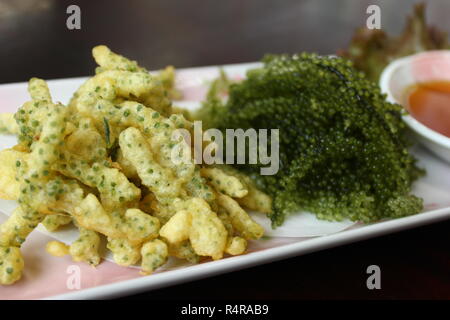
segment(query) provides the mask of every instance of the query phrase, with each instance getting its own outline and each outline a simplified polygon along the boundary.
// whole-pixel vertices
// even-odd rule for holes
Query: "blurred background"
[[[109,45],[111,49],[135,60],[148,69],[155,70],[170,64],[178,68],[196,66],[246,62],[258,60],[266,53],[291,53],[303,51],[314,51],[325,54],[332,53],[347,46],[355,28],[365,25],[367,17],[366,10],[369,4],[380,5],[382,29],[396,35],[402,30],[406,15],[412,12],[412,6],[418,1],[408,0],[396,1],[381,0],[231,0],[223,1],[201,0],[132,0],[128,1],[112,0],[70,0],[0,0],[0,58],[1,64],[0,83],[27,81],[32,75],[47,79],[81,76],[86,76],[93,73],[94,65],[91,55],[91,48],[98,44]],[[426,1],[428,22],[450,32],[450,1],[445,0]],[[81,8],[81,30],[68,30],[66,26],[67,6],[75,4]]]

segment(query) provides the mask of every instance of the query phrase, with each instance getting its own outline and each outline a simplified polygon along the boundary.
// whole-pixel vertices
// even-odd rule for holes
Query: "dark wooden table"
[[[380,4],[382,15],[382,28],[398,34],[403,25],[405,15],[411,11],[413,1],[337,0],[280,0],[176,1],[172,0],[150,1],[132,1],[0,0],[0,83],[26,81],[35,75],[47,79],[91,75],[94,67],[90,51],[96,44],[106,44],[114,50],[139,61],[142,65],[150,69],[157,69],[169,64],[182,67],[256,61],[266,53],[313,51],[321,53],[332,53],[348,44],[354,28],[365,24],[367,5]],[[181,300],[186,299],[381,299],[450,299],[450,221],[437,224],[250,269],[136,296],[129,299]],[[446,0],[428,1],[427,17],[435,24],[450,32],[450,3]],[[366,267],[373,264],[380,266],[382,275],[382,289],[370,291],[366,287]],[[81,9],[81,30],[68,30],[66,26],[66,7],[76,3]]]

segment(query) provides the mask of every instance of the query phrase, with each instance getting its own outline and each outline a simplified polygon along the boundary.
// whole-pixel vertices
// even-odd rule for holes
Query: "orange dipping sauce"
[[[407,103],[407,108],[411,115],[417,120],[428,127],[450,138],[450,81],[432,81],[434,82],[420,83],[415,85],[408,90]]]

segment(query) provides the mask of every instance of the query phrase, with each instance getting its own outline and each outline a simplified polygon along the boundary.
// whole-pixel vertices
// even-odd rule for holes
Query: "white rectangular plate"
[[[422,213],[404,218],[365,225],[347,222],[333,223],[318,221],[312,214],[302,213],[292,215],[283,227],[274,231],[270,229],[266,219],[259,214],[254,216],[265,225],[268,236],[261,240],[250,242],[248,254],[235,257],[228,257],[219,261],[208,261],[195,266],[176,259],[171,259],[168,264],[156,273],[150,276],[142,277],[136,268],[122,268],[106,260],[96,268],[71,261],[70,257],[58,258],[45,254],[45,244],[55,238],[69,243],[75,234],[69,230],[51,234],[36,231],[32,233],[22,248],[26,265],[23,279],[14,285],[7,287],[0,287],[0,299],[86,299],[118,297],[156,289],[212,276],[329,248],[431,223],[450,218],[450,166],[419,147],[413,150],[419,161],[419,165],[427,169],[427,175],[415,183],[413,192],[424,199],[425,207]],[[218,75],[218,66],[177,70],[177,86],[184,92],[184,100],[174,104],[191,109],[197,107],[205,95],[209,82]],[[26,82],[15,84],[0,85],[0,112],[14,112],[25,102],[29,100]],[[48,81],[54,101],[68,102],[72,94],[86,78],[75,78]],[[258,63],[223,66],[231,78],[244,78],[246,70],[258,66]],[[6,219],[17,203],[10,201],[0,201],[0,223]],[[9,147],[15,143],[15,137],[0,135],[0,149]],[[73,273],[80,273],[80,289],[74,288]]]

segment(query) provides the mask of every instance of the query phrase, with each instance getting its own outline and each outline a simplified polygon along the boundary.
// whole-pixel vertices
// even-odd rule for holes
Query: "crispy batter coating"
[[[141,250],[142,260],[142,265],[141,263],[142,270],[142,274],[147,275],[152,274],[155,270],[161,266],[166,263],[169,254],[167,245],[164,241],[157,239],[151,241],[144,244]]]
[[[14,114],[12,113],[1,113],[0,116],[0,133],[18,134],[19,132],[19,127],[16,122],[14,118]]]
[[[96,266],[100,263],[101,259],[99,252],[99,248],[101,239],[97,232],[83,228],[79,228],[80,231],[79,238],[70,245],[69,253],[74,261],[79,262],[86,262],[92,266]]]
[[[246,239],[258,239],[262,237],[264,233],[264,229],[251,218],[245,210],[243,210],[235,200],[225,195],[219,193],[217,198],[219,205],[223,207],[228,213],[232,224],[235,229]]]
[[[131,266],[137,263],[141,258],[141,252],[140,252],[142,245],[141,243],[132,243],[127,239],[119,238],[113,239],[115,238],[108,238],[108,242],[107,247],[113,254],[114,260],[118,265],[128,267],[126,266]]]
[[[226,173],[218,168],[201,168],[201,175],[207,179],[212,186],[217,190],[231,197],[236,198],[242,198],[246,196],[249,192],[244,185],[239,179],[234,176],[226,174]]]
[[[20,195],[20,181],[16,178],[18,171],[24,160],[28,158],[29,154],[11,149],[7,149],[0,151],[0,173],[1,171],[0,180],[0,198],[7,200],[17,200]]]
[[[46,247],[47,253],[60,257],[70,254],[73,260],[96,266],[101,262],[100,245],[104,237],[116,263],[122,266],[136,265],[141,259],[142,274],[151,274],[164,264],[170,256],[196,263],[203,257],[221,258],[226,254],[235,255],[245,253],[246,241],[238,236],[242,231],[233,225],[232,215],[219,205],[215,193],[221,190],[234,197],[248,197],[247,185],[239,178],[216,169],[200,168],[190,157],[184,162],[172,161],[175,142],[191,149],[185,140],[172,141],[176,129],[192,130],[192,124],[180,114],[172,114],[170,97],[176,95],[174,68],[168,67],[158,75],[151,75],[135,62],[114,53],[104,46],[98,46],[92,51],[99,66],[96,75],[88,80],[76,91],[68,107],[53,103],[45,81],[35,78],[29,81],[29,92],[32,100],[24,104],[14,116],[16,127],[12,124],[12,115],[0,116],[0,129],[18,133],[20,143],[12,149],[0,151],[0,198],[18,200],[20,205],[4,224],[0,225],[0,284],[9,285],[20,279],[24,265],[19,247],[40,222],[51,232],[70,224],[79,229],[79,238],[69,246],[57,241],[50,241]],[[214,178],[210,185],[205,177]]]
[[[8,285],[12,284],[16,282],[20,279],[22,275],[22,271],[24,267],[24,261],[21,254],[19,247],[6,247],[0,246],[0,284],[4,285]]]
[[[231,237],[227,243],[226,252],[227,253],[234,256],[243,254],[247,248],[247,240],[243,238],[239,237]]]
[[[62,227],[67,225],[71,223],[72,221],[72,217],[68,215],[58,214],[54,214],[56,215],[50,215],[45,217],[45,218],[42,222],[47,231],[51,232],[55,232],[56,231]]]
[[[51,255],[57,257],[62,257],[69,254],[70,252],[70,246],[68,246],[65,244],[59,241],[51,241],[47,243],[46,247],[46,251]]]

